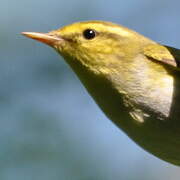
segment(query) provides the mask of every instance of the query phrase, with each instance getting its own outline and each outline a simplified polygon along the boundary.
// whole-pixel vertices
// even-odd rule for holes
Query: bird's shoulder
[[[143,49],[143,54],[149,59],[158,63],[161,63],[165,65],[173,67],[175,69],[180,70],[180,50],[169,46],[165,46],[160,44],[148,44],[150,45],[146,45]]]

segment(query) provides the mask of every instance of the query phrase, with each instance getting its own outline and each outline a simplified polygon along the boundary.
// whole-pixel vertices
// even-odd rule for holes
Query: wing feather
[[[180,50],[178,49],[173,48],[168,46],[164,46],[159,44],[150,44],[152,45],[147,45],[143,50],[144,55],[147,57],[148,57],[148,59],[156,61],[164,64],[169,65],[173,67],[178,70],[180,67]]]

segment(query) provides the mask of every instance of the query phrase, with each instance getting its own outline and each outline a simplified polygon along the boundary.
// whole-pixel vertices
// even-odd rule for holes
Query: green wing
[[[165,65],[170,65],[170,66],[175,68],[175,69],[179,70],[180,66],[180,50],[171,47],[165,46],[158,44],[149,44],[151,45],[147,45],[143,50],[144,55],[150,59],[164,64]]]

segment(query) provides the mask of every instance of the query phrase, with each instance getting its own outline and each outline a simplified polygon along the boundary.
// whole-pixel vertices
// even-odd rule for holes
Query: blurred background
[[[158,42],[180,48],[180,10],[179,12],[180,1],[176,0],[172,2],[168,0],[128,0],[124,1],[114,0],[110,1],[106,0],[93,0],[89,1],[81,0],[33,0],[29,1],[19,0],[0,0],[1,4],[0,11],[0,125],[0,180],[7,180],[91,180],[153,180],[179,180],[180,174],[179,168],[156,158],[143,150],[132,141],[103,114],[86,91],[76,76],[57,53],[52,49],[44,45],[21,36],[19,32],[26,31],[33,31],[46,32],[76,21],[89,20],[93,19],[112,21],[123,25],[133,29]]]

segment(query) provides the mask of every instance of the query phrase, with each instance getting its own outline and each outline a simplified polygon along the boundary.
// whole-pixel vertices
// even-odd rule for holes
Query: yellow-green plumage
[[[138,144],[145,149],[160,158],[177,165],[180,165],[180,111],[179,104],[180,100],[179,81],[180,77],[179,72],[180,52],[179,50],[161,45],[137,33],[126,28],[112,23],[99,21],[89,21],[76,23],[46,34],[24,33],[27,36],[44,42],[52,46],[56,51],[62,55],[78,76],[88,91],[105,114],[131,138]],[[94,38],[86,39],[82,33],[87,29],[94,30],[96,33]]]

